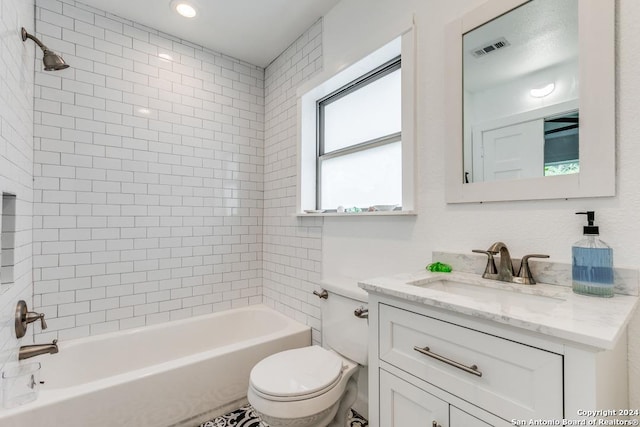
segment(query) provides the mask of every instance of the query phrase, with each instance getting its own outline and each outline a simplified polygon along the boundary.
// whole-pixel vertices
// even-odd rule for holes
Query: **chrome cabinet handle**
[[[327,290],[323,289],[322,288],[321,292],[315,291],[313,291],[313,294],[322,299],[326,299],[328,298],[328,294]]]
[[[477,376],[482,378],[482,373],[475,364],[470,367],[450,359],[432,352],[430,351],[429,347],[422,347],[414,346],[414,350],[422,354],[430,357],[462,370],[466,372]]]
[[[354,315],[359,318],[368,319],[368,309],[362,306],[354,310]]]

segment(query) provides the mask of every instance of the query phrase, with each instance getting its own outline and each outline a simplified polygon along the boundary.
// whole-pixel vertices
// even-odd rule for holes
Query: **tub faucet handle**
[[[47,325],[44,318],[46,314],[42,313],[32,312],[27,312],[25,320],[27,324],[40,320],[41,325],[41,329],[47,329]]]
[[[40,319],[42,329],[46,329],[47,325],[44,319],[45,314],[34,312],[28,311],[27,305],[24,300],[19,300],[16,306],[15,317],[15,331],[17,339],[24,337],[26,333],[27,325]]]

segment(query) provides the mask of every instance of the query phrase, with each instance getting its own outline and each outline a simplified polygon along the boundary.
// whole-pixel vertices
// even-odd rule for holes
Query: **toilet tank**
[[[356,317],[353,312],[360,307],[367,308],[367,293],[353,283],[349,288],[333,284],[332,286],[323,281],[323,286],[329,293],[328,298],[321,301],[322,330],[323,346],[331,349],[343,356],[362,365],[368,365],[368,320]]]

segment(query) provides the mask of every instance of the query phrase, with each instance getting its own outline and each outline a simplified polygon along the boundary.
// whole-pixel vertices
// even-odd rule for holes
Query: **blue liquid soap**
[[[609,248],[581,247],[573,246],[572,251],[573,262],[572,271],[572,288],[574,292],[581,294],[598,296],[603,297],[611,297],[614,295],[613,264],[613,250]]]
[[[579,294],[590,295],[602,297],[614,297],[614,289],[613,250],[605,243],[598,238],[600,228],[594,225],[595,217],[595,211],[588,211],[586,212],[579,212],[576,214],[587,215],[588,225],[583,228],[584,238],[577,242],[572,246],[572,287],[573,291]]]

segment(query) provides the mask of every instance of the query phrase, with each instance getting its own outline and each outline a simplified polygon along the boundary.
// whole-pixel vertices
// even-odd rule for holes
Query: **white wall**
[[[579,210],[595,210],[603,239],[614,248],[614,264],[619,267],[639,268],[640,258],[638,209],[640,205],[640,182],[637,171],[637,162],[640,157],[640,123],[637,119],[640,113],[640,82],[637,77],[640,61],[640,3],[633,0],[617,0],[617,41],[617,195],[611,198],[456,205],[446,205],[444,190],[444,155],[446,140],[444,109],[446,73],[445,67],[445,25],[459,15],[481,4],[481,0],[458,0],[445,2],[434,0],[343,0],[324,19],[323,53],[325,72],[338,70],[380,46],[401,31],[414,13],[418,35],[418,83],[417,87],[418,147],[418,216],[414,218],[401,217],[359,218],[326,218],[323,229],[322,250],[324,275],[360,278],[396,272],[420,270],[430,262],[432,250],[466,253],[475,248],[484,249],[497,240],[506,241],[515,257],[530,253],[547,253],[557,262],[570,262],[570,245],[580,238],[583,218],[573,214]],[[630,378],[640,378],[640,315],[636,314],[629,331]],[[640,383],[631,380],[631,407],[640,407]]]
[[[17,220],[16,227],[14,284],[0,287],[0,372],[7,361],[17,361],[17,350],[20,345],[29,343],[33,337],[29,332],[25,338],[17,341],[14,330],[14,318],[16,302],[20,299],[25,299],[30,305],[32,298],[31,257],[32,229],[31,220],[32,216],[33,136],[33,77],[35,57],[41,58],[41,52],[36,53],[35,44],[30,41],[23,43],[20,36],[20,30],[23,26],[30,32],[34,32],[34,0],[1,0],[0,5],[0,193],[5,192],[16,195],[16,204]]]
[[[47,315],[49,328],[37,340],[67,339],[161,322],[261,302],[264,91],[264,70],[71,0],[37,0],[36,33],[51,50],[61,53],[72,68],[54,73],[36,72],[35,106],[34,307]],[[158,54],[169,54],[173,60],[161,59]]]
[[[300,218],[295,216],[296,210],[297,88],[322,68],[322,22],[318,21],[296,40],[265,69],[265,144],[264,239],[263,248],[264,264],[263,290],[265,303],[295,319],[313,328],[313,342],[320,343],[320,311],[318,298],[312,295],[320,276],[322,218]]]

